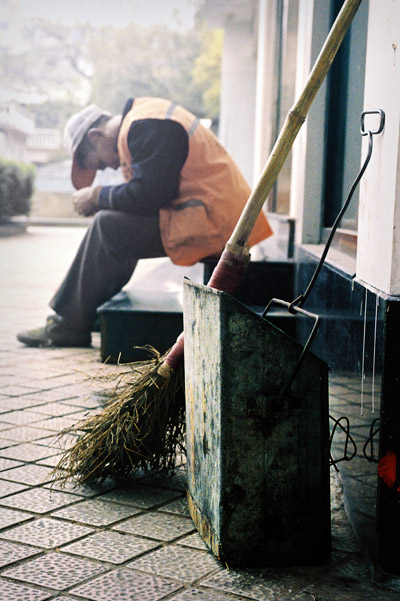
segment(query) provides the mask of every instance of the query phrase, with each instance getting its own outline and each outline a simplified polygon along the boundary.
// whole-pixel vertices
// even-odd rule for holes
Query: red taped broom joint
[[[168,368],[173,371],[179,368],[183,361],[184,353],[184,336],[182,332],[177,339],[174,345],[166,357],[164,361]],[[168,373],[163,371],[162,367],[158,370],[158,374],[168,376]]]
[[[226,292],[226,293],[233,294],[237,291],[243,279],[248,262],[248,257],[246,256],[239,257],[229,250],[225,249],[222,254],[214,271],[208,283],[209,287]]]
[[[248,255],[238,256],[229,250],[225,249],[222,254],[208,284],[209,287],[226,292],[230,294],[234,294],[241,284],[249,259]],[[184,336],[182,332],[159,368],[158,373],[165,377],[169,377],[171,372],[175,371],[182,365],[184,356]]]

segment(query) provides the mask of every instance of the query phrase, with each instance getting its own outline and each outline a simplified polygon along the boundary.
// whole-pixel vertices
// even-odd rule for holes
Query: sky
[[[15,0],[11,3],[14,5],[13,12],[10,18],[17,23],[22,20],[34,17],[39,18],[44,18],[70,25],[89,22],[94,26],[99,26],[107,24],[111,24],[117,27],[121,27],[132,21],[147,25],[161,23],[174,27],[178,24],[183,27],[190,27],[193,22],[193,18],[196,8],[196,1],[189,0],[46,0]],[[8,2],[1,0],[0,7],[2,13]]]

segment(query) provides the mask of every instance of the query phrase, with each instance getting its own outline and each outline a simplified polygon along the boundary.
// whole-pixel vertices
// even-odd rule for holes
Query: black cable
[[[311,279],[304,293],[300,295],[290,303],[289,311],[293,312],[292,308],[295,306],[301,307],[308,297],[320,272],[332,242],[334,236],[341,220],[351,201],[354,193],[370,161],[373,148],[373,132],[367,130],[366,135],[368,135],[368,150],[366,158],[361,168],[352,185],[346,200],[336,218],[329,235],[319,262]]]

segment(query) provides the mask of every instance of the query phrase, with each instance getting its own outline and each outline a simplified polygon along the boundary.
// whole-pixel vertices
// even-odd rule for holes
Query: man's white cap
[[[96,121],[102,116],[106,116],[111,117],[111,114],[94,104],[91,104],[80,112],[72,116],[68,121],[65,127],[64,134],[65,141],[73,160],[72,162],[71,179],[75,188],[78,189],[91,185],[96,175],[96,171],[81,168],[76,159],[76,150],[87,132]]]

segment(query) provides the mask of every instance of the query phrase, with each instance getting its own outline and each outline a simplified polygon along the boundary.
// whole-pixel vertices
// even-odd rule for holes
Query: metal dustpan
[[[320,318],[302,309],[320,271],[335,232],[371,156],[373,134],[382,131],[385,116],[381,110],[381,126],[374,132],[361,130],[361,134],[370,136],[368,156],[333,226],[320,261],[305,293],[290,303],[274,298],[261,316],[227,294],[235,291],[240,274],[246,263],[246,242],[259,213],[361,0],[346,0],[331,30],[299,99],[289,113],[264,169],[259,183],[251,195],[207,287],[187,281],[184,285],[185,379],[188,474],[188,499],[191,516],[203,539],[217,556],[229,564],[260,565],[316,564],[327,561],[330,553],[330,524],[328,374],[328,365],[308,350]],[[284,305],[290,313],[302,313],[316,318],[309,339],[304,347],[268,321],[265,316],[273,303]]]
[[[305,291],[290,303],[272,298],[260,316],[225,292],[186,280],[184,284],[185,376],[188,480],[188,499],[191,516],[202,537],[216,555],[228,563],[250,565],[281,565],[326,562],[330,553],[330,486],[329,477],[330,455],[328,395],[328,365],[309,350],[319,323],[319,316],[302,309],[317,279],[338,226],[366,169],[372,154],[373,136],[383,131],[386,116],[382,110],[363,111],[361,118],[361,133],[369,138],[367,156],[334,223],[315,271]],[[304,347],[266,319],[273,305],[284,306],[290,314],[303,315],[315,321]],[[364,121],[367,114],[379,114],[379,126],[374,130],[366,130]]]
[[[185,365],[188,481],[188,499],[191,516],[204,541],[221,560],[233,565],[282,565],[326,562],[330,553],[329,417],[328,412],[328,368],[325,362],[304,349],[295,340],[228,294],[187,280],[184,285]]]

